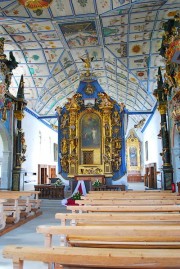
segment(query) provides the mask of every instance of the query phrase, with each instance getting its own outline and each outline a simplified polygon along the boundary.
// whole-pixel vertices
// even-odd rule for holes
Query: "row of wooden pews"
[[[173,268],[180,268],[180,197],[177,193],[173,193],[168,191],[134,192],[127,191],[123,192],[107,192],[90,192],[83,200],[75,202],[82,205],[77,206],[67,206],[68,213],[56,213],[55,218],[61,220],[61,225],[52,226],[44,225],[37,226],[37,233],[44,234],[44,247],[6,246],[3,251],[4,258],[11,258],[13,261],[14,269],[22,269],[24,260],[39,261],[49,263],[48,268],[75,268],[125,268],[164,268],[168,269]],[[59,246],[54,246],[53,242],[53,237],[59,236]]]
[[[13,224],[13,225],[18,223],[23,219],[27,219],[27,218],[36,214],[41,211],[40,210],[40,202],[41,202],[38,197],[39,193],[38,191],[6,191],[2,190],[4,191],[0,191],[0,232],[4,233],[3,232],[5,228],[6,229],[8,224]]]

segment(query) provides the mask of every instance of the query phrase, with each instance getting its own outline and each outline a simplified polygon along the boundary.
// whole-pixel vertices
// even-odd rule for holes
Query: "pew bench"
[[[3,204],[7,201],[4,199],[0,199],[0,230],[4,229],[6,225],[6,215],[4,211],[4,205]]]
[[[173,190],[143,190],[145,191],[141,190],[140,191],[136,190],[124,190],[126,191],[121,191],[121,194],[131,194],[129,193],[139,194],[139,193],[143,195],[144,194],[153,194],[151,193],[159,195],[160,194],[170,194],[174,195],[179,194],[171,191]],[[99,193],[103,193],[105,194],[110,192],[108,191],[99,191]],[[89,194],[94,193],[96,193],[96,191],[91,190],[90,189]],[[119,191],[114,191],[114,193],[119,193]]]
[[[100,247],[123,248],[127,247],[136,248],[153,248],[158,246],[158,248],[180,248],[180,228],[179,224],[171,226],[165,225],[164,226],[160,225],[133,225],[106,226],[63,226],[41,225],[36,228],[37,233],[43,234],[45,239],[44,243],[46,247],[52,247],[53,236],[60,236],[60,246],[74,246],[78,247],[82,246],[89,247]]]
[[[55,264],[55,269],[58,268],[58,264],[62,265],[64,269],[68,269],[101,268],[116,268],[123,269],[127,268],[132,269],[136,268],[137,269],[141,268],[146,269],[178,269],[180,262],[180,249],[123,249],[120,251],[117,249],[99,248],[97,249],[91,248],[58,247],[48,248],[38,247],[30,246],[32,247],[24,246],[6,246],[3,250],[3,257],[5,258],[12,259],[13,265],[13,269],[23,269],[24,261],[36,261],[53,264],[50,268],[54,268],[54,262]]]
[[[30,206],[31,207],[31,211],[36,212],[40,209],[41,201],[39,198],[40,191],[37,191],[31,190],[29,191],[13,191],[13,193],[15,192],[21,194],[21,197],[18,199],[19,205],[25,205],[25,204]]]
[[[126,205],[131,206],[138,205],[142,205],[143,202],[143,205],[180,205],[180,200],[174,199],[167,199],[161,200],[163,199],[158,199],[154,200],[154,199],[143,200],[143,201],[140,199],[103,199],[98,199],[94,198],[96,199],[91,199],[75,200],[75,203],[81,205]]]
[[[150,206],[142,205],[130,206],[124,205],[110,205],[112,206],[104,205],[76,205],[72,206],[66,206],[67,210],[69,210],[73,213],[78,212],[80,213],[85,212],[180,212],[180,205],[159,205],[161,206],[151,205]]]
[[[73,226],[82,225],[90,226],[91,225],[125,225],[130,224],[137,225],[135,224],[142,225],[148,224],[155,225],[174,225],[180,224],[180,214],[178,213],[144,213],[90,213],[92,214],[86,213],[79,214],[75,213],[56,213],[54,218],[60,220],[61,224],[65,226],[69,224]]]
[[[169,193],[171,194],[158,194],[160,195],[154,194],[145,194],[141,195],[140,192],[138,195],[137,193],[135,194],[133,193],[121,194],[121,192],[118,193],[112,192],[112,194],[108,192],[109,193],[104,194],[104,193],[95,192],[93,193],[89,193],[85,196],[82,196],[82,199],[146,199],[144,200],[153,199],[173,199],[180,200],[180,195],[176,195]]]
[[[6,191],[1,191],[0,194],[0,198],[6,199],[6,201],[4,204],[3,202],[4,212],[6,216],[6,223],[15,223],[19,222],[20,218],[21,209],[20,208],[18,204],[18,199],[20,198],[20,194],[11,192],[9,195],[8,191],[6,194]],[[11,205],[7,204],[8,199],[10,199],[12,200],[12,204]]]
[[[31,215],[32,215],[32,204],[30,201],[30,197],[35,196],[36,196],[34,200],[36,201],[35,203],[35,207],[37,204],[39,208],[39,204],[38,193],[40,192],[30,191],[0,191],[0,198],[2,198],[6,199],[6,201],[3,205],[4,207],[4,211],[7,217],[6,220],[7,223],[18,223],[21,217],[25,218]]]

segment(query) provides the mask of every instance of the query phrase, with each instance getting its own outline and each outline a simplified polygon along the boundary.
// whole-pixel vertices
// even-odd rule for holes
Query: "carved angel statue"
[[[85,59],[80,57],[80,58],[84,63],[84,67],[88,69],[91,67],[91,62],[93,61],[94,57],[89,57],[89,54],[86,59],[85,57]]]
[[[140,120],[136,125],[135,123],[134,128],[141,128],[143,125],[145,121],[145,119]]]
[[[55,110],[59,116],[60,116],[62,109],[60,106],[57,106],[55,109]]]

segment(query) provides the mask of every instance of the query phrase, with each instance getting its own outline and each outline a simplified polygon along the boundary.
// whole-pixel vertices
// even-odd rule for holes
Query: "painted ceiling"
[[[39,116],[47,117],[55,114],[55,107],[64,105],[67,101],[76,91],[78,87],[80,75],[83,71],[84,65],[80,58],[93,57],[91,67],[104,91],[119,103],[124,103],[130,112],[152,111],[157,101],[152,93],[156,86],[158,66],[165,66],[164,60],[159,54],[163,32],[163,23],[169,19],[174,17],[180,9],[180,0],[162,0],[156,1],[142,0],[53,0],[49,8],[41,10],[31,10],[24,7],[17,0],[0,0],[0,36],[5,38],[5,52],[9,59],[9,52],[12,51],[18,63],[18,67],[13,72],[12,82],[9,91],[16,96],[21,74],[23,74],[25,85],[25,98],[28,103],[27,107]],[[144,120],[149,116],[146,114],[131,114],[136,125],[140,120]],[[48,118],[50,125],[57,125],[57,118]]]

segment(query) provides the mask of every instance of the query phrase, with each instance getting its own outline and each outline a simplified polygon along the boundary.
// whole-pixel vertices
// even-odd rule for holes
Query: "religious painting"
[[[130,163],[130,166],[137,166],[137,148],[133,146],[129,148]]]
[[[145,158],[147,162],[148,160],[148,141],[145,141]]]
[[[54,148],[54,161],[57,162],[58,160],[58,144],[55,143],[53,144]]]
[[[96,26],[94,21],[82,21],[82,22],[59,24],[59,26],[65,38],[67,43],[70,48],[78,47],[91,46],[97,46],[98,44],[98,39],[96,30]]]
[[[100,147],[101,135],[101,126],[100,119],[98,115],[94,113],[88,113],[83,116],[81,120],[81,131],[82,135],[81,144],[82,148],[96,148]]]

